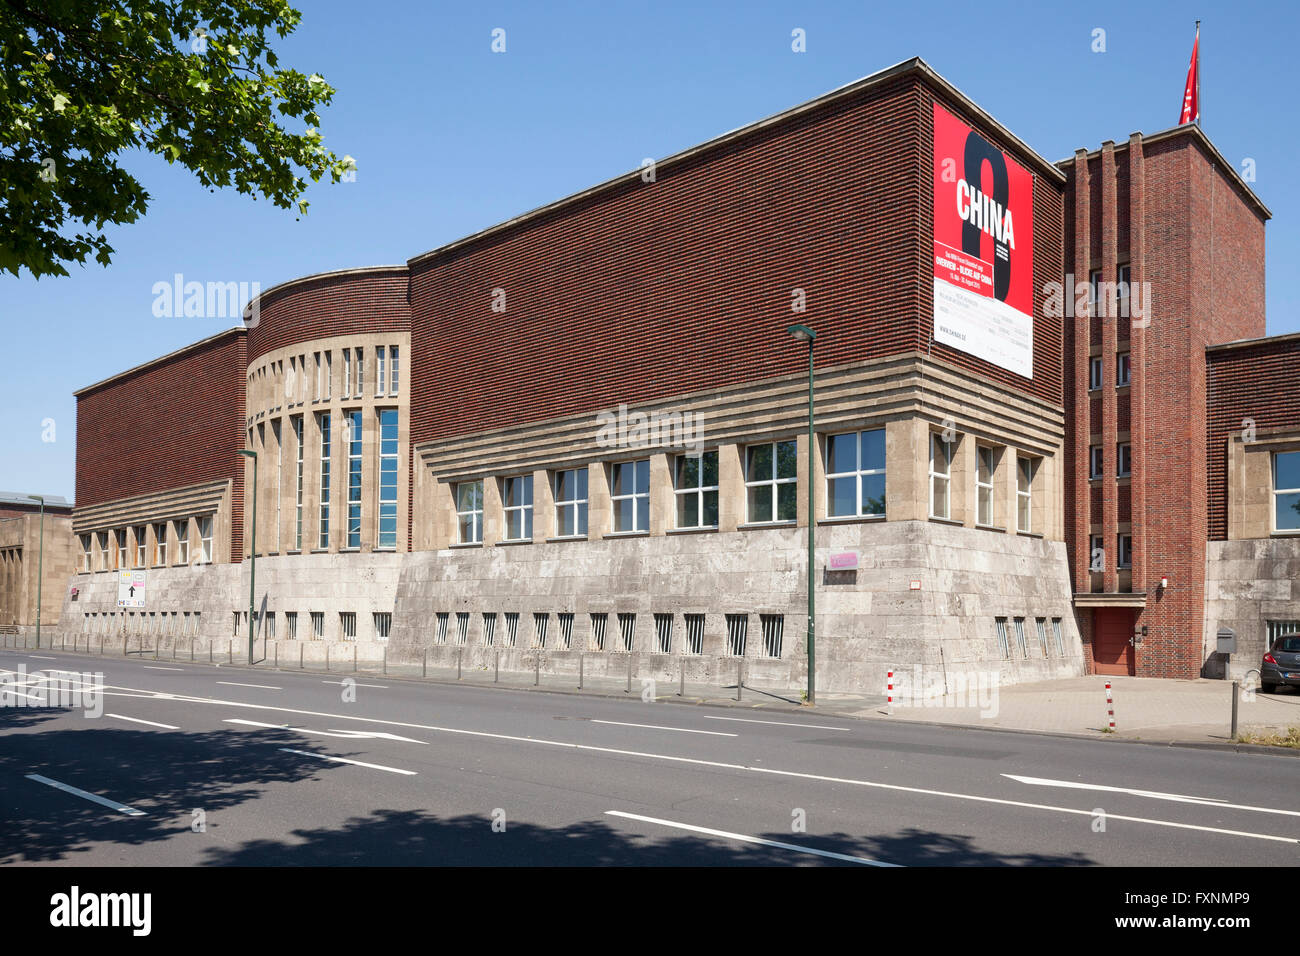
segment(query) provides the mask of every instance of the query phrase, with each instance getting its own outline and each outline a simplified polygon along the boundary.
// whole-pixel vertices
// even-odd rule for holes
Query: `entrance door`
[[[1131,640],[1133,635],[1134,611],[1128,608],[1095,608],[1093,614],[1093,648],[1094,670],[1096,674],[1119,676],[1135,674],[1134,650]]]

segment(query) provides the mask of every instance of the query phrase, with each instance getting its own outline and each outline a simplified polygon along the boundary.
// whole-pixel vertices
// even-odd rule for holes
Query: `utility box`
[[[1237,639],[1235,631],[1228,627],[1220,627],[1217,632],[1217,646],[1216,650],[1220,654],[1230,655],[1236,652],[1236,643]]]

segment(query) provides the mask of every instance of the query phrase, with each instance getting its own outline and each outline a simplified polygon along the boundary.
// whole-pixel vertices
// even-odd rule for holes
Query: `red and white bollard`
[[[894,673],[892,669],[888,671],[887,684],[887,714],[893,715],[893,707]]]
[[[1105,685],[1107,701],[1108,717],[1108,727],[1111,732],[1115,732],[1115,721],[1113,703],[1112,687],[1111,682],[1107,681]]]

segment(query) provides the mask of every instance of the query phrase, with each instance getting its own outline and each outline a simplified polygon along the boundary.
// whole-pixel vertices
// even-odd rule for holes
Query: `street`
[[[1295,758],[839,718],[803,712],[694,706],[360,677],[4,650],[0,664],[6,673],[69,671],[104,674],[103,716],[39,706],[39,680],[13,687],[0,708],[0,863],[91,866],[332,865],[532,865],[1155,866],[1294,865],[1300,833]]]

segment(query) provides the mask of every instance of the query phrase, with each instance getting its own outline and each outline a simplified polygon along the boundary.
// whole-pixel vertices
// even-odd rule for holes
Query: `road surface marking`
[[[640,821],[743,842],[773,847],[871,866],[896,868],[901,865],[822,850],[806,846],[779,842],[742,834],[708,828],[624,812],[623,811],[606,811],[606,815]]]
[[[637,723],[592,719],[592,723],[661,730],[729,737],[738,737],[736,734],[657,725],[645,725]]]
[[[230,686],[234,686],[252,688],[264,689],[281,690],[282,688],[277,686],[243,683],[219,681],[215,683]]]
[[[105,713],[105,716],[117,719],[170,730],[179,730],[179,727],[128,716],[111,713]]]
[[[353,682],[352,686],[361,687],[383,689],[388,689],[388,685],[380,685],[362,684]],[[322,683],[345,686],[345,681],[337,681],[323,680]]]
[[[26,778],[52,787],[87,800],[110,808],[130,816],[144,816],[144,812],[100,796],[37,774],[27,774]]]
[[[33,659],[50,660],[58,660],[57,657],[46,656],[40,655],[27,655],[28,657]]]
[[[367,768],[406,775],[417,775],[417,772],[403,769],[362,762],[334,756],[285,748],[280,748],[281,751],[328,761],[354,765]]]
[[[698,715],[706,719],[754,723],[815,729],[819,729],[843,732],[849,732],[851,728],[839,726],[812,725],[796,722],[771,721],[751,719],[705,715]]]
[[[312,711],[273,705],[191,696],[169,695],[180,702],[217,704],[229,707],[262,710],[369,723],[573,750],[659,760],[669,762],[783,776],[907,793],[1074,815],[1093,816],[1092,810],[1048,805],[1008,799],[906,786],[873,781],[759,767],[666,754],[649,753],[539,738],[414,723],[365,716]],[[1110,819],[1300,845],[1300,839],[1273,835],[1216,828],[1155,819],[1107,814]],[[113,689],[141,693],[139,689],[116,687]],[[157,693],[143,692],[156,698]]]
[[[38,696],[27,694],[11,689],[0,689],[0,698],[1,698],[7,695],[11,695],[41,702],[44,703],[44,698]]]
[[[158,666],[154,665],[140,665],[145,669],[149,669],[165,671],[183,672],[184,668]]]
[[[1001,775],[1029,785],[1121,793],[1148,798],[1230,809],[1294,816],[1300,816],[1300,811],[1280,809],[1228,803],[1220,798],[1208,798],[1096,784],[1005,774]]]
[[[405,742],[426,745],[428,742],[379,731],[345,730],[316,730],[307,728],[295,727],[285,724],[274,724],[235,718],[228,718],[223,722],[262,728],[289,730],[295,732],[307,734],[315,734],[339,738],[358,740],[363,739],[386,739],[399,742]]]

